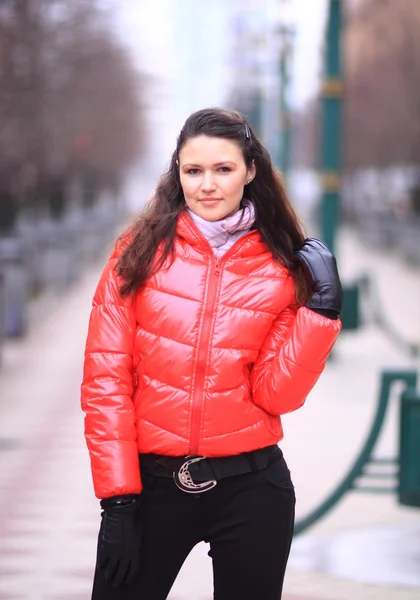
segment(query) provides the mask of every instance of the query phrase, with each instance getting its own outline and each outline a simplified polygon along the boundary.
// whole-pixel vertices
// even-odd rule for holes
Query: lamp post
[[[342,10],[343,0],[329,0],[324,78],[322,90],[322,125],[321,148],[321,170],[322,194],[320,216],[321,237],[329,247],[335,254],[335,239],[340,209],[341,171],[342,102],[344,87],[342,73],[341,48]],[[359,307],[360,285],[356,283],[352,285],[343,285],[343,311],[341,317],[343,329],[354,330],[360,326],[360,312]]]
[[[341,177],[341,124],[343,87],[341,56],[341,46],[340,42],[342,21],[342,0],[329,0],[329,9],[328,16],[324,78],[322,90],[322,125],[321,148],[321,172],[322,194],[320,213],[320,222],[321,236],[333,253],[335,248],[335,236],[339,216]]]
[[[291,134],[291,127],[292,123],[291,114],[291,108],[289,96],[290,90],[291,76],[290,72],[293,44],[293,40],[295,32],[291,26],[283,25],[279,30],[281,47],[280,48],[280,106],[279,123],[280,145],[279,167],[286,182],[290,164]]]

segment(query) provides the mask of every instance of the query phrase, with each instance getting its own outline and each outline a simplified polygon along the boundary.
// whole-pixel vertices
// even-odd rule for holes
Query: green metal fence
[[[382,373],[380,391],[375,415],[369,432],[365,442],[351,467],[332,493],[317,507],[308,515],[302,519],[297,521],[295,527],[295,535],[299,535],[329,513],[349,491],[372,493],[393,493],[397,495],[400,503],[406,505],[420,507],[420,393],[416,390],[417,380],[417,372],[411,371],[386,371]],[[396,383],[403,383],[404,391],[401,397],[401,414],[399,455],[395,457],[376,457],[374,452],[383,427],[393,388]],[[383,466],[391,467],[391,471],[383,471]],[[379,482],[372,486],[372,481]]]

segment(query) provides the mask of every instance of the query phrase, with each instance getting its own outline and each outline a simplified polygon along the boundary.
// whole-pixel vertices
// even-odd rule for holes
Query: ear
[[[254,179],[256,174],[256,169],[255,162],[254,160],[249,168],[248,167],[246,179],[246,184],[248,184]]]

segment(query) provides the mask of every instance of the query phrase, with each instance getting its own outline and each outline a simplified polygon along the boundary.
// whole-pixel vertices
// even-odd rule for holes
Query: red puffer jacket
[[[299,408],[323,371],[326,360],[341,328],[340,322],[328,319],[305,308],[294,309],[294,281],[285,268],[275,262],[256,230],[241,237],[221,259],[216,260],[208,243],[187,214],[183,212],[178,223],[174,262],[149,280],[145,288],[132,299],[121,299],[118,290],[121,282],[114,271],[119,251],[114,252],[102,274],[94,297],[86,346],[81,402],[85,414],[85,434],[90,454],[95,492],[98,498],[141,491],[138,454],[152,452],[167,455],[187,455],[222,456],[248,451],[278,442],[283,436],[279,415]]]

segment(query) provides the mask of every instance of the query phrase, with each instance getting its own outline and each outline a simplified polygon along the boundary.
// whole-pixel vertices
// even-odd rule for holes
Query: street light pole
[[[284,25],[279,30],[281,39],[280,60],[280,79],[281,83],[280,96],[280,113],[279,117],[280,141],[280,169],[286,182],[290,164],[291,130],[292,121],[291,118],[291,109],[289,97],[290,91],[290,71],[292,52],[292,40],[294,36],[294,31],[290,26]]]
[[[335,235],[339,217],[341,178],[341,127],[343,86],[341,56],[342,0],[329,0],[324,79],[322,91],[322,125],[321,148],[321,172],[322,194],[320,216],[321,236],[333,253],[335,248]]]
[[[321,147],[322,193],[320,217],[320,236],[335,254],[335,239],[340,210],[341,172],[342,162],[341,158],[342,102],[344,86],[342,74],[341,53],[341,37],[343,0],[329,0],[324,79],[322,90],[322,130]],[[343,311],[341,317],[343,329],[354,330],[360,326],[360,314],[359,305],[360,287],[358,283],[351,285],[343,286]]]

